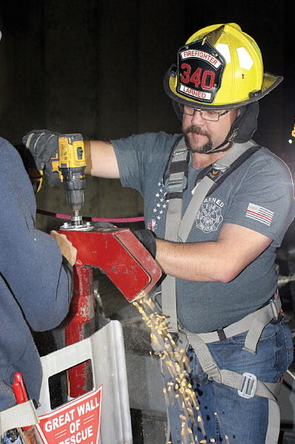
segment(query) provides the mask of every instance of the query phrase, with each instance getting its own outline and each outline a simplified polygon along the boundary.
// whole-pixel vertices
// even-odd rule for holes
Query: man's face
[[[205,154],[210,152],[224,141],[231,127],[239,112],[238,110],[230,110],[227,114],[221,115],[218,121],[209,121],[202,118],[201,113],[197,111],[192,115],[183,114],[182,126],[188,148],[194,153],[198,153]]]

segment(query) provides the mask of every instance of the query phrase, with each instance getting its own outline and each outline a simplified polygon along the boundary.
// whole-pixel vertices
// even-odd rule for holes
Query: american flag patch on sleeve
[[[263,207],[256,204],[250,203],[249,204],[246,213],[246,217],[256,220],[269,226],[270,226],[273,218],[274,212],[271,211]]]

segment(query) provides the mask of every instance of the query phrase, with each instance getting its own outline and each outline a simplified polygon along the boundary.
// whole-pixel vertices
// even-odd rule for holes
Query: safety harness
[[[266,383],[258,380],[255,375],[247,372],[241,374],[225,369],[220,369],[216,363],[207,345],[209,343],[220,341],[244,332],[248,332],[245,340],[244,349],[255,354],[258,341],[265,326],[271,321],[280,320],[281,302],[277,293],[268,304],[225,328],[212,332],[200,334],[193,333],[180,326],[177,315],[176,290],[176,279],[169,275],[162,281],[162,310],[169,320],[169,330],[171,334],[176,334],[181,341],[192,346],[197,356],[203,371],[207,374],[209,379],[233,388],[237,390],[239,395],[247,399],[257,396],[268,398],[269,413],[266,443],[271,444],[276,442],[279,433],[280,419],[279,409],[276,398],[280,387],[280,383]],[[182,199],[187,183],[189,152],[186,146],[184,138],[180,138],[176,143],[170,157],[164,177],[164,182],[168,204],[165,232],[165,239],[176,242],[186,242],[197,214],[205,197],[212,193],[224,180],[248,158],[260,148],[251,141],[241,144],[235,144],[235,148],[227,153],[224,157],[204,170],[201,179],[199,175],[197,184],[192,192],[193,196],[182,218]]]

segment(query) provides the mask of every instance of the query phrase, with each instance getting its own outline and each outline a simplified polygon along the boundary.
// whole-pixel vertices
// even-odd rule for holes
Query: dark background
[[[49,127],[61,131],[81,131],[87,137],[118,137],[135,132],[161,130],[176,131],[179,125],[170,108],[170,103],[162,89],[162,78],[175,57],[177,49],[197,29],[210,24],[235,21],[244,31],[254,37],[261,49],[266,70],[285,77],[284,83],[261,103],[261,125],[255,137],[277,151],[288,151],[287,141],[293,124],[295,90],[294,73],[294,11],[293,2],[285,1],[276,2],[254,1],[235,2],[231,1],[163,0],[27,0],[0,0],[0,25],[3,32],[1,47],[1,134],[14,142],[18,141],[25,132],[35,127]]]
[[[164,74],[174,60],[177,50],[191,34],[201,27],[214,23],[237,22],[243,30],[255,38],[263,54],[265,70],[285,77],[283,84],[261,101],[260,126],[255,138],[289,161],[290,149],[288,142],[293,125],[295,89],[294,74],[294,11],[293,2],[285,1],[276,2],[256,1],[235,2],[231,1],[163,0],[19,0],[0,0],[0,28],[3,34],[0,50],[1,94],[0,121],[1,135],[18,144],[22,135],[33,128],[47,128],[64,132],[82,132],[85,137],[98,138],[120,137],[136,132],[164,130],[171,132],[178,131],[179,124],[171,108],[170,101],[163,92],[162,81]]]

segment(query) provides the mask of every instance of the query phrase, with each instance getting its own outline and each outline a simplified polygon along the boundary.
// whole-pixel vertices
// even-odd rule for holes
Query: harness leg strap
[[[264,328],[270,321],[277,318],[281,309],[281,301],[279,297],[276,297],[271,299],[270,303],[262,309],[258,310],[252,322],[248,332],[246,336],[245,342],[244,349],[255,354],[256,352],[257,344]]]
[[[219,368],[210,352],[208,347],[198,335],[187,332],[188,340],[194,349],[203,371],[207,374],[209,379],[237,390],[239,395],[247,398],[251,398],[255,396],[259,396],[268,399],[268,426],[265,444],[276,444],[280,428],[280,410],[276,399],[282,383],[267,383],[260,381],[253,375],[247,373],[243,374],[244,375],[228,370]],[[248,377],[253,376],[253,379]],[[251,382],[249,385],[249,378]]]

